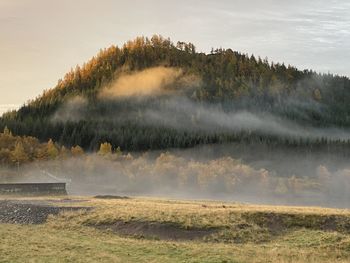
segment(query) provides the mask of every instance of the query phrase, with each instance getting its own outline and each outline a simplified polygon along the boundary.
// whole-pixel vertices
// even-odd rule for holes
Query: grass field
[[[262,206],[206,201],[186,201],[142,198],[122,199],[101,199],[78,197],[69,197],[73,200],[58,197],[56,198],[30,198],[30,201],[51,203],[52,205],[89,207],[93,209],[68,212],[63,212],[56,216],[50,216],[45,224],[32,225],[0,224],[0,262],[316,262],[350,262],[350,210],[343,210],[322,208]]]

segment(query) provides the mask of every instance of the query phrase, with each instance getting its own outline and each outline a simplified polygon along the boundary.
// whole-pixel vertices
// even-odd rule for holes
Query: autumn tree
[[[36,160],[41,161],[47,160],[49,159],[48,148],[47,150],[47,145],[40,145],[37,150],[36,153],[36,157],[35,155]]]
[[[57,158],[59,154],[59,152],[57,148],[52,140],[53,139],[50,139],[47,144],[47,151],[50,158],[53,159]]]
[[[71,152],[72,156],[76,157],[80,157],[80,156],[84,155],[84,151],[78,144],[77,146],[73,146],[71,149]]]
[[[69,157],[70,152],[69,151],[65,146],[61,146],[61,148],[59,152],[59,156],[61,159],[65,159]]]
[[[12,158],[13,162],[20,164],[27,162],[29,159],[24,149],[22,142],[18,141],[20,142],[17,142],[15,148],[12,152]]]
[[[112,145],[110,143],[106,142],[105,143],[101,143],[100,148],[98,152],[99,155],[103,156],[112,154]]]
[[[0,164],[3,165],[7,166],[8,165],[12,162],[12,158],[11,151],[9,149],[5,149],[3,148],[1,149],[0,150]]]
[[[122,151],[119,145],[115,150],[115,154],[118,156],[121,156],[122,155]]]

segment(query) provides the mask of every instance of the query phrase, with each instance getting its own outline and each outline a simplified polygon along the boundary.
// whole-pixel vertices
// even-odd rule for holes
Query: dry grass
[[[246,205],[231,203],[204,201],[186,201],[142,198],[115,200],[107,200],[79,198],[73,197],[82,201],[74,203],[70,202],[68,206],[91,206],[96,208],[90,212],[66,212],[57,217],[51,217],[45,225],[0,225],[0,262],[273,262],[350,262],[350,231],[349,226],[350,214],[349,210],[332,209],[320,208]],[[100,231],[88,225],[112,224],[118,220],[131,221],[145,221],[170,222],[185,228],[198,227],[203,228],[218,227],[220,232],[200,241],[162,241],[144,238],[122,237],[110,231]],[[328,223],[330,217],[337,226],[333,229],[324,229],[325,219]],[[271,222],[283,227],[275,229],[269,223],[271,217],[279,220]],[[58,200],[52,196],[51,201]],[[48,198],[41,198],[38,200],[48,200]]]

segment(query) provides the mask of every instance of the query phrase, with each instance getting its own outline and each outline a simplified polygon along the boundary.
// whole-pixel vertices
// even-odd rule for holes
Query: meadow
[[[53,197],[42,197],[40,198],[18,198],[16,202],[87,208],[74,211],[66,211],[54,216],[49,216],[45,224],[0,224],[0,262],[350,262],[350,211],[345,209],[336,209],[313,207],[269,206],[202,200],[175,200],[156,198],[131,198]]]

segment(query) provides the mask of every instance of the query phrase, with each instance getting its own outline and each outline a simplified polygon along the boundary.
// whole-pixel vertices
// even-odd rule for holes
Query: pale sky
[[[231,48],[238,51],[268,58],[273,61],[294,65],[301,69],[308,68],[321,72],[329,72],[350,76],[350,2],[342,0],[237,0],[179,0],[175,1],[157,0],[0,0],[0,113],[8,108],[12,108],[40,95],[43,90],[54,87],[59,79],[72,67],[87,61],[102,48],[115,44],[121,45],[126,41],[140,35],[148,36],[159,34],[171,38],[175,43],[179,40],[194,43],[200,51],[208,52],[213,47]]]

